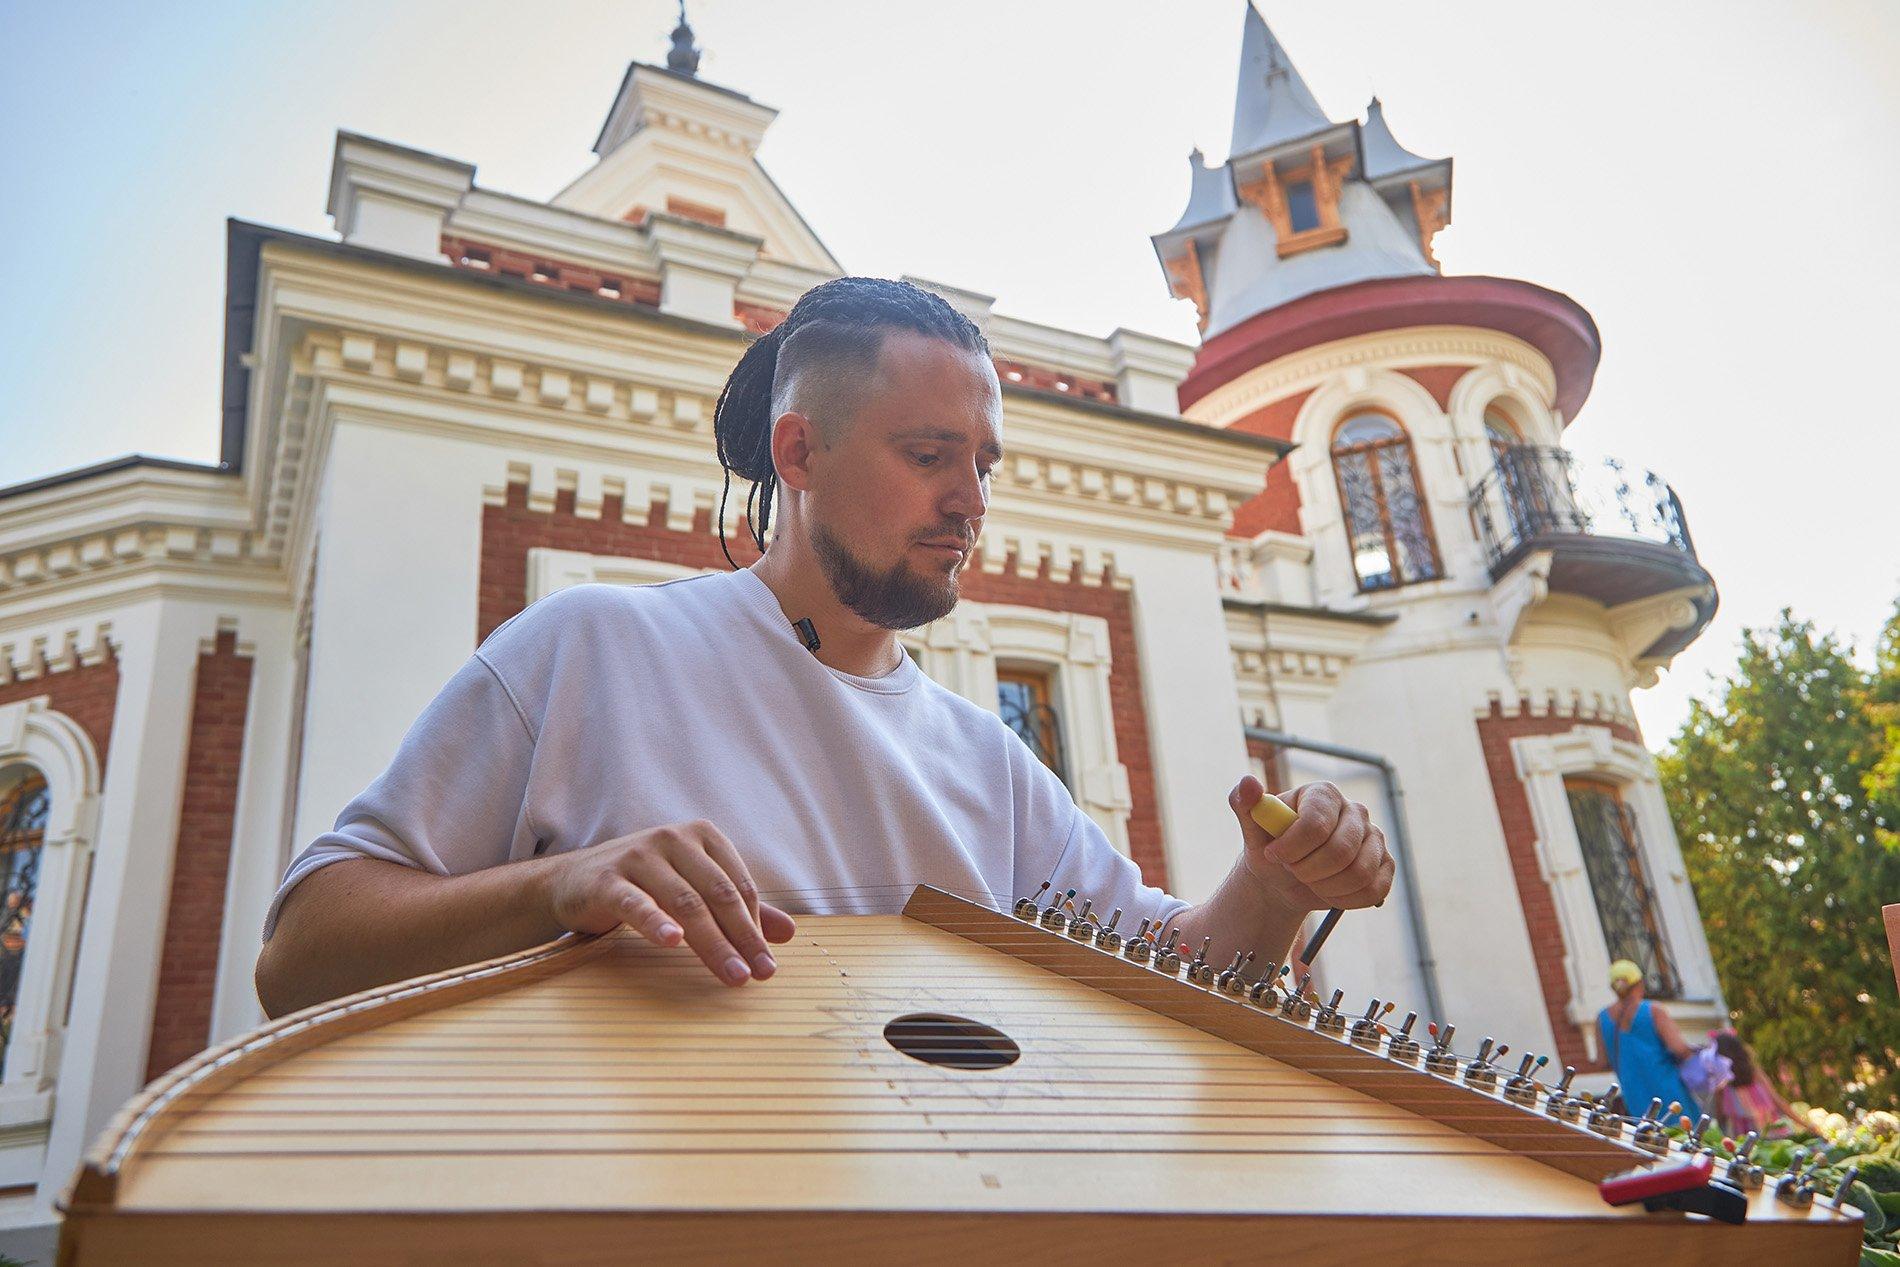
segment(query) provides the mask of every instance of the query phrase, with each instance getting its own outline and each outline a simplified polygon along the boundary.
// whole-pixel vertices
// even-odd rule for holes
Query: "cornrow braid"
[[[752,343],[732,371],[715,406],[714,427],[717,456],[725,473],[719,512],[720,543],[730,566],[738,568],[727,543],[725,524],[727,499],[734,474],[752,483],[745,513],[755,544],[762,553],[778,487],[771,442],[781,349],[801,331],[823,325],[851,337],[873,362],[884,331],[904,330],[943,340],[988,359],[990,354],[986,339],[976,324],[935,294],[905,282],[854,276],[835,279],[807,291],[778,326]]]

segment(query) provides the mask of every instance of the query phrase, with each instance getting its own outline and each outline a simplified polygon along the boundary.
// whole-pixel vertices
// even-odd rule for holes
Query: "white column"
[[[1191,902],[1205,898],[1229,871],[1241,847],[1240,829],[1225,799],[1234,784],[1248,769],[1224,614],[1216,582],[1212,552],[1118,543],[1114,548],[1118,571],[1133,580],[1133,614],[1153,770],[1172,891]]]
[[[292,846],[294,853],[332,826],[339,811],[383,770],[409,726],[474,650],[476,637],[484,481],[499,483],[506,472],[503,454],[460,442],[340,420],[334,431],[321,494],[304,737]]]
[[[200,640],[214,632],[216,624],[197,609],[153,598],[115,613],[113,629],[120,679],[100,809],[99,832],[45,1170],[39,1196],[41,1214],[51,1217],[52,1203],[76,1169],[83,1150],[144,1081],[179,814]]]
[[[235,810],[209,1040],[213,1046],[262,1022],[264,1017],[256,996],[253,973],[261,942],[262,921],[282,872],[280,861],[295,677],[293,612],[285,610],[247,612],[240,618],[238,641],[251,647],[251,678]]]

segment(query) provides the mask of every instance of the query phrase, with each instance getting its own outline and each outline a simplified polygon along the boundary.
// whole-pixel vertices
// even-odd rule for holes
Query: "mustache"
[[[914,540],[923,541],[946,539],[954,539],[960,542],[967,548],[974,546],[978,533],[967,524],[949,523],[917,535]]]

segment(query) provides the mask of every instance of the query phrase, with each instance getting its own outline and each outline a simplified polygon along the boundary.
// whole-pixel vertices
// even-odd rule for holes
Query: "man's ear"
[[[771,451],[779,482],[786,488],[803,491],[810,487],[812,456],[823,446],[815,423],[796,411],[786,411],[774,421],[771,440]]]

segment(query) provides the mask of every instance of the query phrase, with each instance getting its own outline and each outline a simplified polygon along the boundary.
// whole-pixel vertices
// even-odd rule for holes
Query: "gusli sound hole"
[[[945,1014],[915,1013],[894,1018],[884,1027],[884,1037],[897,1051],[916,1060],[956,1069],[983,1070],[1002,1068],[1015,1062],[1022,1054],[1016,1042],[995,1028],[967,1018]]]

